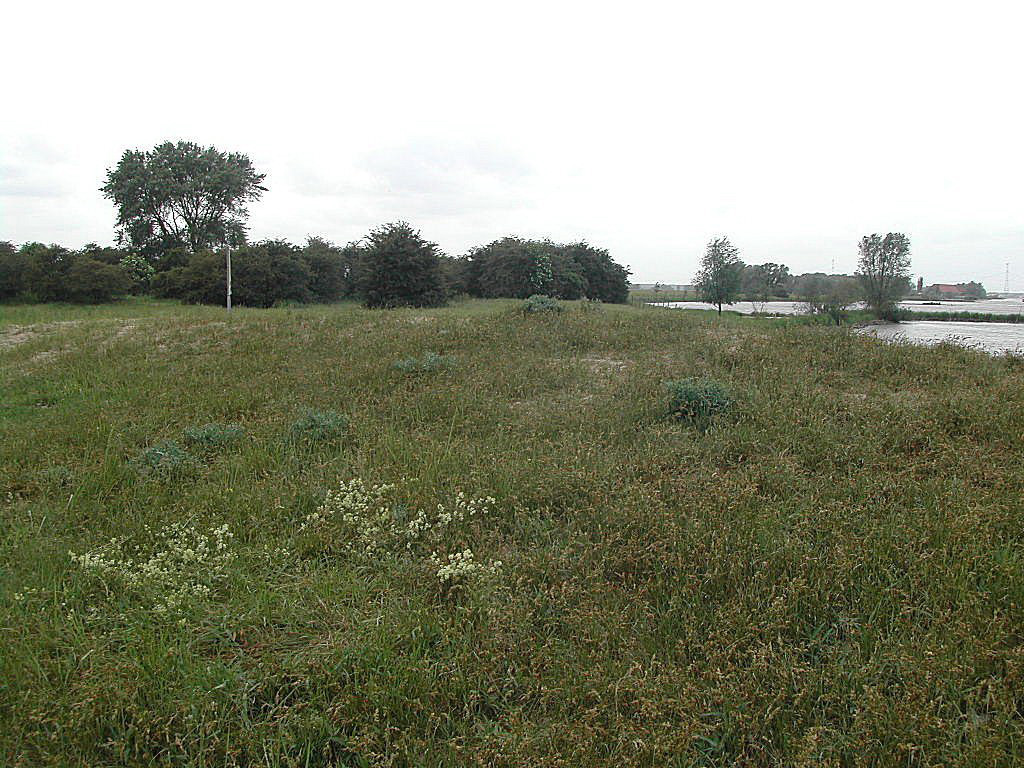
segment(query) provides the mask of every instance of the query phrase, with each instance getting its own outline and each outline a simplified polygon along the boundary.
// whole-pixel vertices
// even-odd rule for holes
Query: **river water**
[[[914,343],[933,344],[949,341],[995,354],[1007,352],[1024,352],[1024,324],[973,322],[925,321],[907,321],[909,322],[876,324],[860,328],[859,332],[884,340],[906,340]],[[914,311],[959,312],[980,312],[994,314],[1011,314],[1024,313],[1024,300],[1015,299],[993,299],[965,302],[931,302],[911,301],[901,302],[899,306]],[[728,306],[728,310],[744,314],[763,313],[782,315],[804,314],[807,306],[799,302],[773,301],[764,303],[740,302]],[[661,303],[655,305],[669,308],[711,310],[716,308],[701,302],[686,301]]]
[[[859,328],[858,332],[888,341],[902,340],[930,345],[948,341],[995,354],[1010,352],[1024,352],[1024,324],[1005,323],[928,321],[908,321],[910,322],[876,324]]]
[[[900,302],[899,307],[913,311],[958,312],[972,312],[996,314],[1024,314],[1024,301],[1018,298],[1009,299],[989,299],[978,301],[941,302],[911,301]],[[743,314],[764,313],[786,315],[802,314],[806,312],[806,305],[800,302],[784,301],[756,302],[743,301],[722,308]],[[695,301],[677,301],[653,304],[656,306],[681,309],[717,310],[712,305]]]

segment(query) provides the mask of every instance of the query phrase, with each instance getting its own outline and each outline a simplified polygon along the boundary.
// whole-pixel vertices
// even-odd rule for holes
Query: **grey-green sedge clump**
[[[185,442],[197,451],[204,452],[212,452],[227,447],[240,441],[245,435],[245,429],[240,424],[225,424],[211,423],[196,427],[185,428],[183,435]]]
[[[671,418],[679,421],[707,427],[714,418],[730,411],[735,404],[735,397],[727,386],[712,380],[693,378],[667,382],[666,387],[668,391],[668,411]]]
[[[336,444],[348,438],[350,424],[349,419],[344,415],[335,411],[310,409],[304,412],[302,416],[295,420],[291,426],[289,434],[294,441],[307,444]]]
[[[195,463],[195,458],[177,442],[173,440],[164,440],[145,448],[133,459],[132,464],[141,475],[148,476],[167,477],[189,470]]]
[[[452,369],[455,365],[455,357],[447,355],[440,355],[429,350],[420,357],[411,357],[396,361],[393,365],[394,369],[404,374],[423,374]]]

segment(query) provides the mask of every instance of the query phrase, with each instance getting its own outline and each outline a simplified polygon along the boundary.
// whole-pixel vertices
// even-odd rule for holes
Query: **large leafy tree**
[[[889,233],[885,235],[873,234],[863,237],[859,244],[859,259],[856,273],[863,287],[866,301],[870,309],[881,318],[891,316],[896,303],[910,288],[910,238],[901,233]]]
[[[406,306],[439,306],[447,303],[446,284],[441,265],[441,251],[437,245],[422,238],[417,230],[404,221],[381,226],[370,232],[361,251],[357,271],[357,286],[367,307],[388,308]]]
[[[127,150],[116,167],[108,171],[106,181],[100,191],[118,207],[118,240],[157,258],[166,251],[184,247],[193,253],[219,245],[244,243],[248,203],[258,199],[266,189],[261,185],[266,175],[257,172],[247,155],[220,151],[213,147],[202,147],[193,142],[162,143],[150,151]]]
[[[566,257],[577,264],[583,275],[585,288],[585,295],[589,298],[611,303],[626,303],[629,291],[629,268],[619,264],[612,260],[608,250],[590,245],[584,241],[563,246],[562,250]]]
[[[746,265],[742,271],[741,288],[742,292],[753,301],[767,302],[770,297],[784,295],[786,291],[786,286],[790,278],[788,267],[775,263],[766,263],[759,265]]]
[[[702,301],[716,305],[721,315],[723,304],[731,304],[735,302],[740,292],[744,264],[739,258],[739,250],[725,237],[714,239],[708,243],[699,271],[694,280],[698,292]]]

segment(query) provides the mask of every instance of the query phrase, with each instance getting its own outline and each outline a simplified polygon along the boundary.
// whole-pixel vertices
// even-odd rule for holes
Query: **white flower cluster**
[[[445,559],[440,558],[435,551],[431,556],[431,561],[437,568],[436,574],[443,587],[455,587],[477,579],[496,575],[500,572],[502,565],[501,560],[496,560],[487,565],[476,561],[472,550],[467,548],[448,555]]]
[[[463,522],[468,519],[487,513],[496,502],[493,497],[467,498],[461,490],[456,496],[450,509],[439,503],[431,516],[421,509],[414,518],[406,524],[405,535],[408,547],[415,541],[424,539],[445,529]]]
[[[106,544],[92,551],[80,554],[69,553],[71,558],[79,567],[104,579],[118,582],[125,588],[143,593],[152,599],[152,609],[159,613],[179,612],[195,601],[210,595],[213,585],[227,578],[228,566],[237,556],[229,549],[233,535],[225,524],[208,532],[200,532],[192,525],[175,522],[156,533],[156,544],[148,554],[138,545],[128,546],[125,538],[113,538]]]
[[[28,588],[23,591],[15,592],[13,595],[13,600],[17,603],[23,603],[39,592],[38,588]]]
[[[335,529],[342,528],[342,546],[346,551],[371,556],[382,554],[396,534],[396,523],[392,507],[388,499],[395,486],[389,485],[368,486],[360,479],[356,478],[347,483],[342,483],[337,490],[329,490],[323,503],[318,509],[308,515],[300,527],[300,532],[327,534],[334,538]]]
[[[374,558],[402,550],[412,550],[416,543],[438,541],[446,530],[471,518],[487,512],[496,501],[490,497],[470,499],[459,491],[449,508],[440,503],[432,513],[420,509],[412,517],[402,516],[402,508],[389,501],[394,485],[380,485],[368,486],[360,479],[356,478],[327,493],[324,503],[301,523],[300,530],[324,535],[332,542],[337,542],[348,553]]]

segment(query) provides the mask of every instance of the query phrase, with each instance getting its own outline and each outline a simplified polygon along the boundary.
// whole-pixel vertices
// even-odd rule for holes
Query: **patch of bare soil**
[[[604,373],[613,373],[621,371],[628,365],[628,361],[610,358],[596,357],[586,357],[581,359],[581,362],[585,364],[591,372],[595,374]]]
[[[45,334],[51,333],[64,328],[80,325],[82,321],[75,320],[73,321],[60,321],[56,322],[25,325],[20,326],[16,325],[9,326],[0,332],[0,350],[12,348]]]

